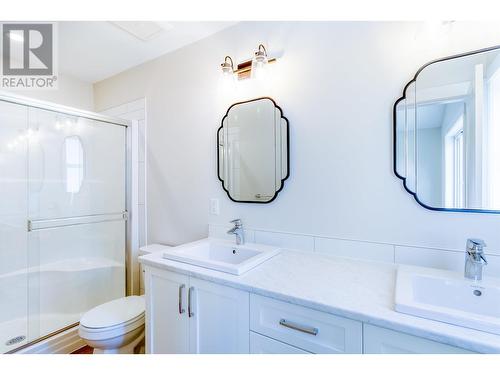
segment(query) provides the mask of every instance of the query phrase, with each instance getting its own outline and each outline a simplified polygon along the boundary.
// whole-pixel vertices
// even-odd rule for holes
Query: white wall
[[[93,111],[94,107],[93,100],[93,83],[85,82],[69,75],[60,72],[58,75],[58,88],[51,90],[5,90],[5,92],[10,92],[16,95],[24,96],[32,98],[51,102],[80,109]]]
[[[236,217],[242,218],[246,227],[394,244],[462,250],[468,236],[484,238],[492,251],[500,253],[500,216],[490,215],[433,212],[420,207],[404,189],[392,170],[392,105],[419,67],[429,60],[459,52],[500,44],[499,27],[489,23],[459,23],[444,27],[415,23],[341,22],[307,23],[260,22],[239,24],[218,34],[98,83],[94,87],[95,109],[100,110],[143,96],[147,98],[148,134],[148,241],[176,244],[207,236],[207,222],[222,224]],[[237,204],[228,199],[216,176],[216,131],[229,103],[264,95],[273,96],[290,122],[291,173],[280,196],[270,204]],[[249,57],[260,42],[265,43],[273,55],[281,57],[273,69],[274,84],[270,88],[255,87],[253,82],[240,82],[237,93],[223,95],[219,89],[219,65],[227,53],[239,62]],[[222,213],[211,217],[208,212],[209,198],[220,198]]]
[[[435,207],[444,207],[442,188],[442,174],[444,170],[442,163],[442,155],[443,141],[441,137],[441,127],[435,127],[433,128],[423,128],[418,130],[418,143],[419,147],[417,168],[418,178],[417,192],[420,200],[426,204]]]

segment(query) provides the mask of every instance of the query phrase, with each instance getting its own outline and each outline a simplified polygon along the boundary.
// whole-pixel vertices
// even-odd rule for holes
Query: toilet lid
[[[109,327],[125,323],[132,320],[136,319],[144,313],[145,309],[145,302],[143,296],[128,296],[111,301],[98,306],[92,309],[83,315],[80,321],[80,325],[90,328],[102,328]]]

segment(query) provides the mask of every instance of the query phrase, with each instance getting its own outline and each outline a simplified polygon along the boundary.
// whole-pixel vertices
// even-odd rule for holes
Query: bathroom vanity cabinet
[[[454,353],[460,354],[472,352],[460,348],[354,320],[241,290],[178,273],[145,265],[146,307],[146,349],[148,353],[272,353],[284,354],[327,353]]]
[[[248,337],[249,327],[248,313],[249,309],[249,293],[173,272],[146,267],[145,279],[146,291],[146,352],[151,353],[249,353],[249,341]]]

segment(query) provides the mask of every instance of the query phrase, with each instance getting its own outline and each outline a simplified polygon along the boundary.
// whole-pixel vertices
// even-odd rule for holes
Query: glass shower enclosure
[[[128,123],[95,114],[23,99],[0,96],[0,353],[12,352],[69,328],[76,326],[82,314],[97,305],[125,295],[126,288],[127,212],[127,153]]]

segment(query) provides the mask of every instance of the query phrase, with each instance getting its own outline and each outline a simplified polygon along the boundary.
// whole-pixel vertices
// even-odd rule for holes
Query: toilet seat
[[[144,326],[145,322],[145,304],[143,296],[130,296],[114,300],[98,306],[84,314],[80,321],[79,332],[80,336],[84,339],[97,341],[104,340],[124,335]]]
[[[138,318],[132,322],[117,325],[113,327],[108,328],[104,328],[98,329],[90,328],[80,325],[79,330],[79,334],[82,339],[90,340],[95,341],[105,340],[119,336],[123,336],[132,331],[139,328],[143,329],[145,322],[145,318],[143,314],[142,316]]]

